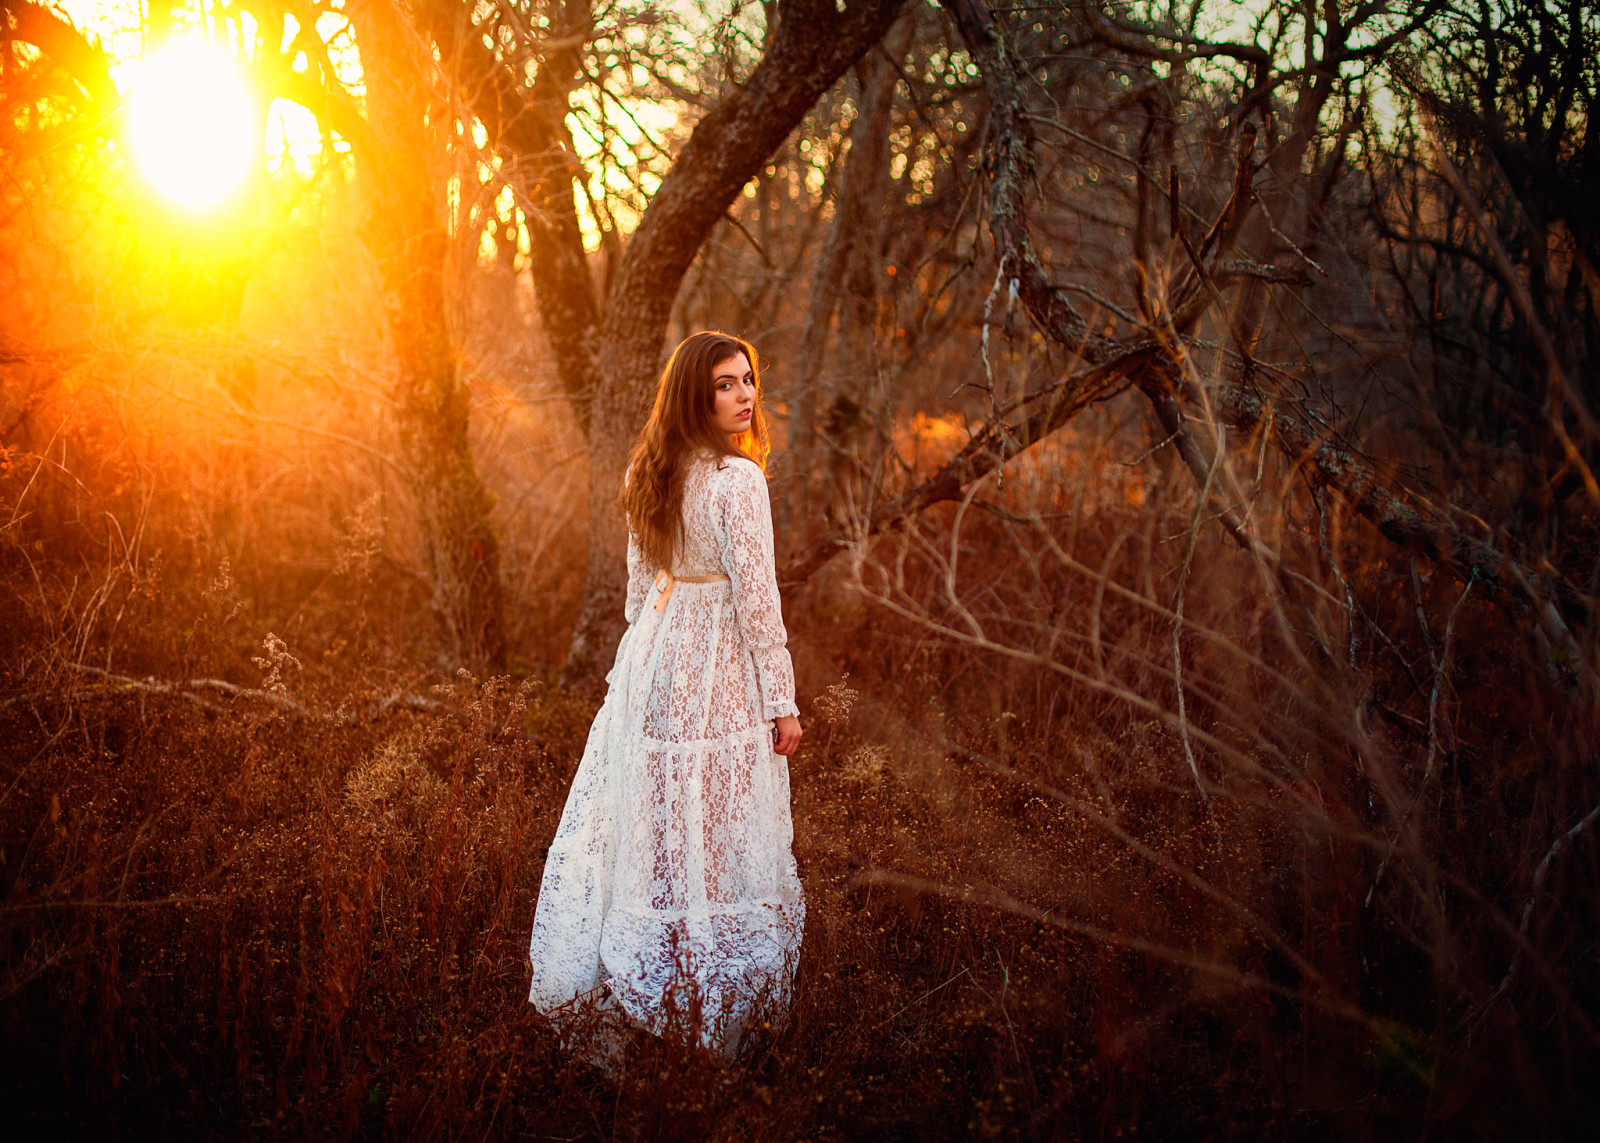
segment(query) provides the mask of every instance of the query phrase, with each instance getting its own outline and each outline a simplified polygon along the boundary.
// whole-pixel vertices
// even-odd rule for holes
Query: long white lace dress
[[[798,713],[776,581],[771,516],[765,477],[745,458],[714,458],[708,453],[691,460],[683,498],[683,534],[675,577],[727,576],[725,581],[672,584],[661,611],[657,572],[630,541],[624,635],[545,865],[531,939],[531,1002],[549,1015],[615,1008],[659,1034],[675,1024],[718,1053],[733,1054],[752,1018],[770,1019],[787,1007],[804,922],[804,902],[793,855],[787,760],[773,751],[772,719]]]

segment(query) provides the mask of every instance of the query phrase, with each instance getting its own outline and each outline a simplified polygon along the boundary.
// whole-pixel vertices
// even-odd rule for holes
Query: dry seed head
[[[230,560],[225,555],[220,562],[217,575],[202,593],[202,597],[206,604],[212,620],[220,624],[226,624],[234,618],[242,608],[243,604],[239,597],[236,584],[232,577]]]
[[[160,595],[162,574],[164,567],[164,554],[158,549],[140,563],[134,563],[130,573],[130,591],[133,596],[141,596],[153,601]]]
[[[375,491],[358,505],[353,513],[345,517],[335,567],[336,573],[341,574],[353,570],[359,579],[365,581],[371,578],[373,564],[382,552],[386,519],[379,508],[381,493]]]
[[[303,670],[301,662],[290,653],[285,642],[270,631],[263,640],[266,657],[252,657],[252,661],[267,674],[262,683],[262,688],[270,693],[287,697],[289,690],[282,673],[290,667],[296,670]]]
[[[860,697],[859,692],[847,686],[848,672],[841,675],[840,681],[825,688],[815,701],[815,707],[820,717],[830,726],[848,719],[853,707]]]

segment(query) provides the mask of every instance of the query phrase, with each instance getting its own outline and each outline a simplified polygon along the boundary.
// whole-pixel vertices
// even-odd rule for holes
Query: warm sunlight
[[[967,1138],[1599,1138],[1600,931],[1600,0],[0,0],[0,970],[0,1106],[17,1139],[137,1137],[157,1122],[184,1136],[420,1137]]]
[[[164,196],[185,207],[200,210],[218,205],[239,187],[262,156],[263,140],[262,122],[255,101],[232,59],[223,51],[199,39],[177,39],[143,62],[132,85],[128,132],[133,149],[144,175]]]
[[[315,115],[305,107],[286,99],[279,98],[272,101],[268,108],[265,146],[268,170],[274,173],[290,170],[304,177],[310,176],[323,149],[322,133]]]

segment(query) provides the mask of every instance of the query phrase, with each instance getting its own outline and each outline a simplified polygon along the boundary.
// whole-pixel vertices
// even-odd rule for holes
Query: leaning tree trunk
[[[415,501],[424,562],[447,663],[494,669],[504,660],[503,609],[496,536],[487,521],[491,500],[476,471],[468,434],[469,392],[460,377],[446,314],[444,283],[448,236],[440,215],[428,122],[426,68],[393,0],[366,0],[350,7],[362,50],[371,146],[357,149],[358,173],[367,196],[369,215],[362,235],[377,263],[397,369],[393,390],[395,422],[402,460]]]
[[[590,536],[585,593],[566,667],[568,680],[593,681],[604,671],[624,627],[626,525],[617,501],[630,447],[646,417],[663,360],[670,314],[679,288],[700,247],[744,187],[833,83],[884,35],[904,0],[854,0],[841,10],[833,0],[780,0],[775,9],[776,28],[762,61],[746,81],[702,118],[649,205],[618,266],[602,318],[598,375],[605,380],[595,394],[590,442]]]

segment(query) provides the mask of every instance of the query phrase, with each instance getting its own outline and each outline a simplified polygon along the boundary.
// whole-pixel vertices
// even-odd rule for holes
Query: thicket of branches
[[[1600,9],[1591,3],[1147,4],[810,3],[694,5],[354,0],[151,8],[144,36],[195,20],[238,47],[262,88],[313,110],[329,143],[312,162],[265,172],[213,222],[173,215],[142,190],[119,143],[119,98],[104,51],[54,8],[5,0],[0,185],[0,569],[6,582],[0,854],[7,1073],[41,1131],[120,1121],[132,1130],[378,1132],[1105,1134],[1116,1130],[1567,1135],[1592,1119],[1596,1037],[1596,582],[1600,569],[1596,348],[1600,341]],[[771,473],[788,611],[810,736],[795,764],[797,843],[811,916],[794,1019],[728,1070],[668,1044],[638,1044],[620,1076],[587,1072],[522,1005],[524,941],[547,845],[620,622],[620,468],[666,348],[707,325],[737,331],[759,347],[782,442]]]

